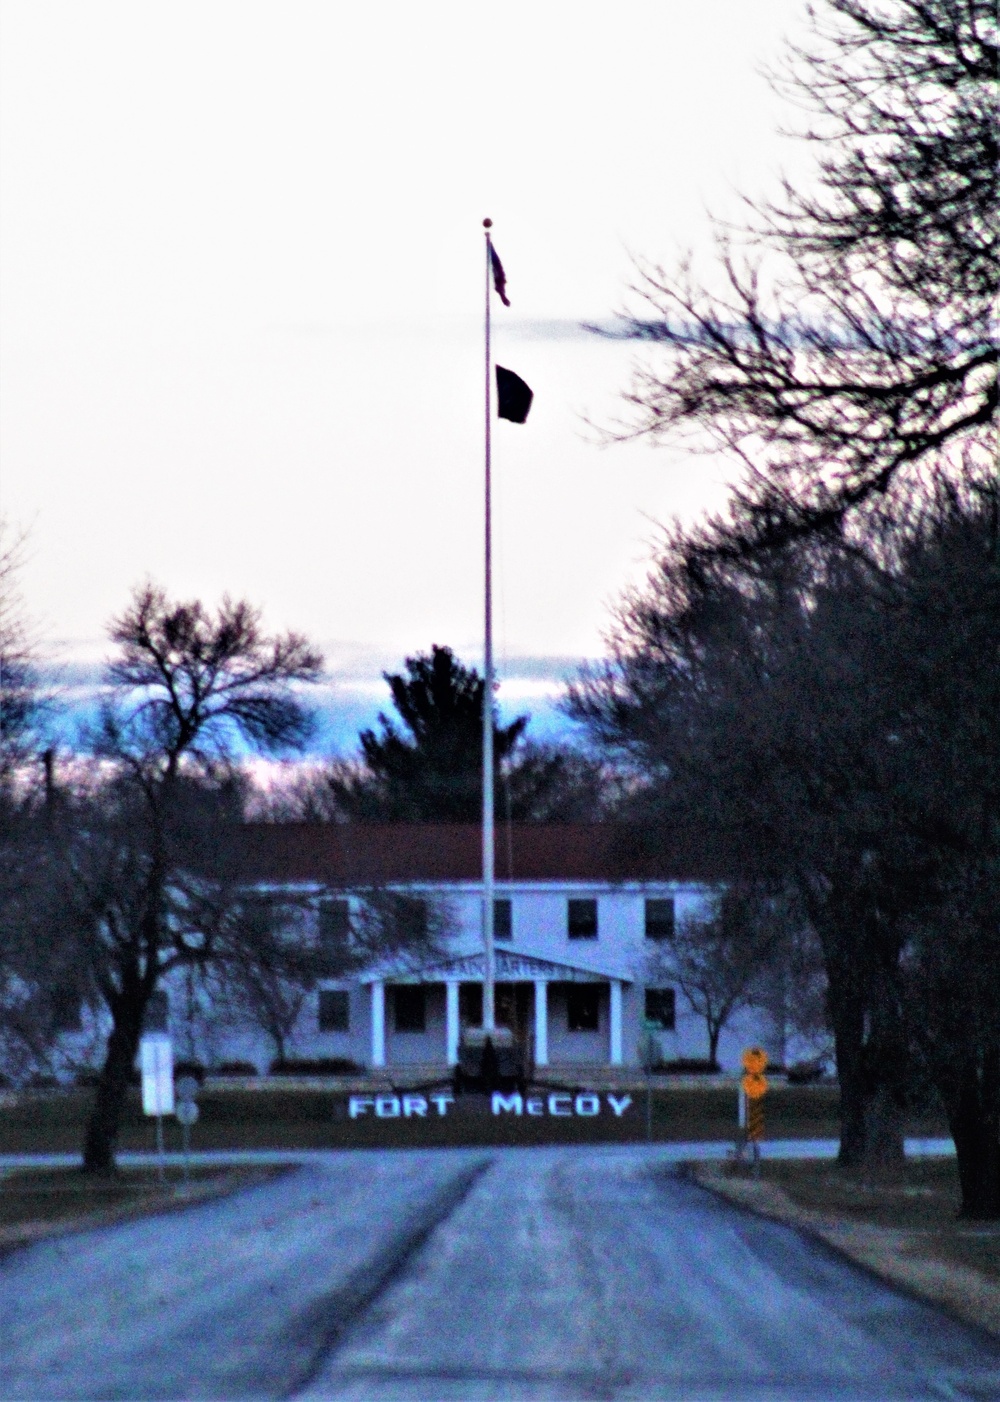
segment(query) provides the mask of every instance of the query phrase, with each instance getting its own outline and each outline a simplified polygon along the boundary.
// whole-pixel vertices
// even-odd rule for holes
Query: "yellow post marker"
[[[753,1144],[755,1173],[759,1163],[759,1146],[764,1134],[763,1098],[769,1086],[763,1073],[768,1063],[766,1052],[758,1047],[750,1047],[743,1052],[742,1059],[745,1073],[741,1082],[741,1089],[747,1105],[745,1129],[746,1141]]]

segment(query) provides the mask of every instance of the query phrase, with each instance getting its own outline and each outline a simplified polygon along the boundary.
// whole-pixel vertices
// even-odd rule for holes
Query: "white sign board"
[[[172,1114],[174,1110],[174,1094],[172,1044],[169,1037],[161,1034],[145,1036],[140,1041],[140,1062],[142,1078],[142,1090],[143,1112],[148,1115]]]

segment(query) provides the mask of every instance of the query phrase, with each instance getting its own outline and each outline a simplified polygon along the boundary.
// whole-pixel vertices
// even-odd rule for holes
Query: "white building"
[[[706,913],[712,888],[703,872],[643,855],[635,833],[609,825],[498,826],[496,853],[496,1021],[512,1028],[539,1068],[637,1067],[651,1026],[664,1061],[708,1057],[707,1031],[668,974],[670,941],[679,922]],[[441,1071],[455,1063],[462,1024],[481,1024],[483,972],[480,828],[474,825],[299,825],[254,826],[247,830],[247,883],[306,900],[314,916],[314,937],[335,951],[368,891],[404,893],[416,920],[427,919],[441,932],[439,953],[421,962],[397,961],[372,965],[352,978],[324,980],[306,997],[288,1041],[288,1055],[300,1058],[342,1058],[369,1068]],[[259,1027],[229,1025],[210,1016],[191,1020],[181,974],[158,1001],[159,1024],[173,1032],[178,1054],[193,1054],[210,1066],[241,1058],[264,1070],[275,1050]],[[723,1034],[718,1056],[723,1069],[737,1069],[741,1050],[752,1041],[762,1041],[774,1060],[783,1060],[780,1029],[761,1011],[743,1013]]]

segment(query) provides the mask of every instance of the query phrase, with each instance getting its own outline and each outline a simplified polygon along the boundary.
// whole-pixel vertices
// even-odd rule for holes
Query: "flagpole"
[[[484,980],[483,985],[483,1028],[488,1034],[495,1030],[494,872],[493,717],[492,567],[491,508],[491,283],[492,271],[491,218],[483,219],[485,234],[485,488],[484,577],[484,647],[482,829]]]

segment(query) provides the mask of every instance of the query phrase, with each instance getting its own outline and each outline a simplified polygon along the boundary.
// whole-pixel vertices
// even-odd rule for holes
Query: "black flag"
[[[495,290],[504,306],[509,307],[510,303],[506,293],[506,276],[501,262],[491,242],[489,250]]]
[[[517,423],[525,423],[533,398],[533,392],[523,380],[513,372],[497,365],[496,370],[498,417]]]

